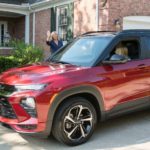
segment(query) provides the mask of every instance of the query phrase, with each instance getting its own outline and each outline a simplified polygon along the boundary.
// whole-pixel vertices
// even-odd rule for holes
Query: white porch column
[[[33,12],[33,46],[35,46],[35,12]]]
[[[25,19],[25,43],[29,44],[30,43],[29,38],[30,40],[30,15],[28,14],[26,14]]]

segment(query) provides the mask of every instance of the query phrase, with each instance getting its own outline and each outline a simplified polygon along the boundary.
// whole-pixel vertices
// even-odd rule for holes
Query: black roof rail
[[[132,32],[147,32],[145,31],[150,32],[150,29],[124,29],[126,30],[122,30],[121,33]]]
[[[107,32],[105,33],[109,32],[107,33],[112,32],[116,33],[116,31],[89,31],[87,32],[86,32],[80,35],[82,35],[83,36],[88,34],[97,33],[102,33]]]
[[[88,35],[86,34],[91,34],[94,33],[92,34],[97,33],[115,33],[113,34],[121,33],[119,34],[126,33],[139,32],[150,32],[150,29],[124,29],[126,30],[118,31],[109,30],[105,31],[92,31],[86,32],[80,35],[81,36]]]

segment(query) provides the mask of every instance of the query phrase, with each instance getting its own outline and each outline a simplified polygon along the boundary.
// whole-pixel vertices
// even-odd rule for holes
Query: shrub
[[[20,41],[16,41],[18,40],[11,42],[12,47],[14,47],[14,51],[13,56],[14,58],[18,59],[18,60],[20,63],[20,65],[30,64],[44,60],[43,59],[43,51],[41,50],[42,49],[36,46],[35,47],[31,45],[25,44],[24,42]]]
[[[1,58],[0,56],[0,73],[10,68],[12,68],[18,66],[19,64],[18,60],[11,56],[12,57],[6,57],[2,56]]]
[[[43,58],[43,51],[41,50],[42,49],[36,46],[34,47],[31,45],[25,44],[25,43],[21,41],[16,40],[11,42],[11,48],[12,46],[14,50],[12,56],[6,57],[2,56],[1,58],[0,56],[0,72],[2,72],[10,68],[26,65],[24,64],[30,64],[38,62],[43,60],[44,56]]]

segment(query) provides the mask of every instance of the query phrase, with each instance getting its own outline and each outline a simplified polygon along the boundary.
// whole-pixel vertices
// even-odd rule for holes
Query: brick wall
[[[75,36],[88,31],[92,31],[96,30],[96,4],[95,2],[97,1],[91,0],[76,0],[74,3],[74,34]]]
[[[99,6],[100,10],[100,20],[99,24],[100,26],[100,30],[114,30],[116,29],[114,23],[116,19],[119,19],[121,23],[122,26],[123,22],[123,17],[130,16],[149,16],[150,14],[150,0],[117,0],[108,0],[107,4],[103,9],[102,6]]]
[[[101,3],[99,3],[99,30],[110,30],[108,29],[109,15],[109,5],[108,4],[110,3],[107,2],[104,8],[103,6],[102,8]]]
[[[37,12],[36,11],[35,18],[35,44],[43,48],[45,56],[45,57],[49,55],[50,51],[49,45],[48,47],[46,44],[46,36],[47,30],[50,30],[50,9],[46,9],[48,10],[44,10]]]
[[[15,30],[15,36],[17,39],[21,39],[24,40],[25,38],[25,16],[21,16],[23,17],[19,17],[15,19],[15,27],[14,32]]]

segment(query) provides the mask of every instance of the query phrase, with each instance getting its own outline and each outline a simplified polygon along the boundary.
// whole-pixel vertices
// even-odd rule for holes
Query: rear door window
[[[142,43],[142,47],[141,58],[144,59],[149,59],[150,57],[150,36],[148,37],[149,36],[146,37],[142,37],[142,41],[141,39]]]

